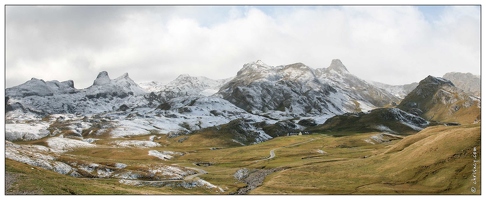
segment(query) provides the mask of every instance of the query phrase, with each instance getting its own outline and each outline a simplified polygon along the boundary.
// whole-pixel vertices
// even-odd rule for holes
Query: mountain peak
[[[129,78],[129,74],[128,73],[124,73],[121,77],[122,78]]]
[[[103,71],[99,73],[97,77],[94,81],[93,85],[103,85],[107,84],[111,82],[111,78],[110,80],[108,73],[105,71]]]
[[[342,72],[349,73],[349,71],[347,69],[339,59],[333,59],[330,65],[327,69],[329,70],[333,70],[337,72]]]
[[[177,80],[178,79],[182,79],[191,78],[192,76],[188,74],[181,74],[175,79]]]
[[[257,60],[257,61],[253,63],[260,65],[267,66],[267,64],[266,64],[262,61],[261,60]]]
[[[116,82],[125,81],[132,82],[134,81],[130,78],[128,73],[124,73],[123,75],[113,80]]]
[[[438,77],[435,77],[430,75],[426,77],[426,78],[419,82],[419,85],[431,84],[436,85],[445,85],[454,86],[454,84],[450,81],[446,79]]]

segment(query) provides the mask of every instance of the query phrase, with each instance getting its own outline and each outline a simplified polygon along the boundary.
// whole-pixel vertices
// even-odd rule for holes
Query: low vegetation
[[[217,190],[200,187],[190,188],[163,186],[133,186],[120,183],[119,179],[101,178],[76,178],[6,159],[6,194],[234,194],[421,194],[481,194],[480,161],[480,124],[475,125],[447,126],[440,125],[427,128],[415,134],[401,138],[389,136],[386,140],[376,140],[382,132],[371,132],[355,134],[323,133],[316,133],[309,135],[278,137],[262,143],[246,146],[233,142],[229,136],[218,135],[209,128],[194,134],[171,137],[167,135],[153,135],[152,139],[161,146],[148,148],[128,147],[115,147],[108,145],[115,140],[149,140],[150,136],[138,136],[123,138],[106,138],[93,142],[97,148],[80,148],[62,154],[57,160],[65,162],[92,162],[114,167],[116,162],[129,165],[126,170],[136,170],[136,168],[156,164],[173,165],[200,169],[208,172],[197,177],[221,188],[223,192]],[[147,154],[149,150],[182,152],[169,160],[163,160]],[[235,178],[235,173],[245,168],[249,174],[239,179]],[[472,187],[476,188],[476,193],[471,192]],[[347,135],[338,138],[332,135]],[[32,141],[28,144],[36,144]]]

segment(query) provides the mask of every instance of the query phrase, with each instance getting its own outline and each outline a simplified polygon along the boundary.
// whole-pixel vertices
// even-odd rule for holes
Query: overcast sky
[[[270,65],[276,66],[301,62],[313,68],[327,68],[333,59],[340,59],[350,72],[363,79],[392,84],[404,84],[419,81],[429,75],[440,76],[453,71],[480,74],[480,6],[427,6],[423,7],[403,6],[186,6],[6,6],[6,88],[18,85],[34,77],[46,80],[73,80],[77,89],[89,87],[100,71],[107,71],[112,79],[127,72],[135,82],[158,81],[166,83],[183,74],[219,79],[235,76],[245,63],[261,60]]]

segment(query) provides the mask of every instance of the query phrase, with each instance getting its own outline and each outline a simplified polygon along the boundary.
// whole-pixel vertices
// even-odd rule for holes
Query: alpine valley
[[[5,89],[5,120],[6,194],[481,194],[480,153],[480,141],[481,118],[479,76],[455,72],[448,73],[441,77],[428,76],[418,83],[395,85],[366,81],[350,73],[340,60],[334,58],[329,67],[315,69],[300,63],[277,66],[270,66],[261,61],[244,64],[234,77],[216,80],[184,74],[167,84],[155,81],[136,84],[127,73],[113,80],[105,70],[98,74],[89,88],[76,89],[73,81],[46,81],[34,78],[20,85]]]

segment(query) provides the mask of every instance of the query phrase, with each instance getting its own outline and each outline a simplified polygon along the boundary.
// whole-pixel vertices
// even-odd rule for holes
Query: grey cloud
[[[73,79],[78,88],[89,86],[100,70],[108,71],[113,79],[127,71],[135,81],[157,81],[168,82],[182,73],[218,79],[233,76],[246,63],[261,59],[269,65],[278,65],[301,62],[315,68],[327,67],[332,59],[340,58],[351,72],[365,79],[396,84],[418,81],[430,73],[440,76],[445,72],[466,69],[471,72],[479,71],[479,24],[478,13],[467,11],[467,16],[454,9],[449,10],[437,19],[449,19],[439,22],[426,21],[416,7],[399,7],[386,8],[357,7],[286,7],[198,6],[69,6],[60,7],[7,6],[6,29],[7,86],[21,84],[32,77],[62,80]],[[403,76],[392,79],[397,73]],[[460,25],[461,30],[455,30]]]

